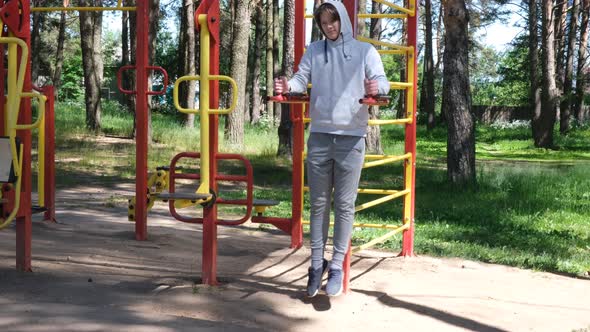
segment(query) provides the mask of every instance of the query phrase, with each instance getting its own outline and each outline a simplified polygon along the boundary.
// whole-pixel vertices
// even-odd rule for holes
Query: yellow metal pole
[[[71,12],[72,11],[136,11],[136,7],[122,7],[118,6],[116,7],[33,7],[29,10],[32,12],[48,12],[67,11]]]
[[[409,8],[406,8],[392,3],[384,0],[373,0],[373,1],[384,5],[412,16],[414,16],[414,6],[415,0],[410,0],[409,3]]]
[[[199,193],[209,194],[210,188],[210,181],[209,176],[210,172],[209,147],[209,113],[210,101],[209,97],[210,93],[209,85],[210,41],[210,35],[207,23],[207,15],[202,14],[197,18],[200,25],[200,68],[201,72],[200,79],[200,99],[199,103],[200,111],[200,157],[201,161],[200,170],[201,183],[197,191]]]
[[[391,231],[362,245],[355,247],[352,248],[352,252],[355,253],[368,248],[385,241],[394,235],[401,232],[410,227],[409,226],[408,224],[405,224],[401,226],[398,226],[398,228]]]
[[[7,121],[5,125],[6,132],[10,138],[11,153],[13,156],[13,167],[16,176],[20,176],[20,172],[21,168],[19,164],[19,159],[17,154],[16,135],[16,128],[18,120],[18,115],[20,107],[20,95],[23,88],[27,57],[28,57],[28,48],[24,40],[10,36],[8,37],[0,37],[0,43],[8,44],[8,59],[7,63],[8,67],[7,76],[7,97],[6,114]],[[21,54],[19,70],[17,71],[18,46],[21,46]]]
[[[355,207],[355,212],[357,212],[377,205],[394,199],[398,197],[400,197],[404,195],[408,196],[407,194],[411,191],[406,189],[398,192],[394,194],[388,195],[372,201],[359,205]]]
[[[408,17],[408,15],[406,14],[358,14],[357,17],[361,19],[371,18],[375,18],[398,19],[404,19]]]
[[[412,165],[414,158],[412,157],[406,160],[405,167],[405,191],[411,193],[412,183]],[[403,219],[404,224],[410,225],[411,207],[411,194],[407,194],[404,198]]]
[[[367,168],[391,163],[402,160],[407,159],[411,157],[411,153],[410,155],[409,153],[401,156],[384,156],[381,160],[377,160],[368,162],[363,163],[363,168]]]
[[[405,226],[401,225],[383,224],[379,224],[359,223],[354,223],[353,226],[355,228],[363,228],[384,229],[390,229],[395,230]],[[302,224],[306,225],[310,225],[310,221],[306,220],[302,220]],[[330,222],[330,223],[331,228],[334,224],[334,222]]]

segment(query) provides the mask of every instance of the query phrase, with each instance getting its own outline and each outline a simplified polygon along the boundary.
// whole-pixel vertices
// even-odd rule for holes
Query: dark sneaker
[[[342,293],[343,287],[343,271],[339,269],[329,269],[328,276],[328,281],[326,287],[326,292],[328,296],[338,296]]]
[[[308,271],[307,295],[309,297],[313,297],[317,295],[321,287],[322,280],[323,276],[327,270],[328,265],[328,261],[324,258],[322,268],[314,270],[311,266]]]

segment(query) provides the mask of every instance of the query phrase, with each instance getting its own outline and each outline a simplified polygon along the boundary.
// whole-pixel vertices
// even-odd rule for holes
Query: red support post
[[[213,286],[218,285],[217,276],[217,204],[203,208],[203,233],[202,274],[202,283]],[[211,33],[210,48],[210,66],[209,70],[211,75],[219,75],[219,25],[220,17],[219,4],[218,0],[204,0],[195,13],[195,27],[199,27],[198,20],[198,15],[206,13],[208,17],[208,25]],[[217,181],[218,126],[218,115],[212,113],[209,117],[210,161],[210,187],[216,193],[218,192]],[[210,86],[210,109],[218,109],[219,105],[219,84],[217,80],[209,82]]]
[[[406,72],[411,72],[407,69],[412,65],[414,66],[414,73],[413,77],[408,77],[408,81],[413,81],[413,101],[411,106],[407,105],[406,107],[411,107],[410,111],[413,119],[411,124],[406,125],[405,136],[405,152],[412,154],[411,165],[406,162],[405,167],[412,167],[412,172],[410,200],[411,203],[409,221],[411,227],[403,232],[402,241],[402,249],[401,256],[414,256],[414,226],[415,192],[416,156],[416,119],[418,70],[417,63],[417,52],[418,14],[418,6],[416,3],[415,8],[415,12],[413,16],[408,17],[407,25],[408,29],[408,46],[410,46],[415,50],[408,56]]]
[[[45,198],[45,204],[46,210],[44,214],[44,220],[48,220],[52,222],[56,222],[55,211],[55,114],[54,110],[55,90],[53,86],[46,86],[42,88],[42,92],[47,98],[46,104],[45,121],[45,186],[44,190]]]
[[[31,259],[32,225],[31,197],[32,187],[32,171],[31,167],[32,161],[31,157],[32,137],[30,130],[21,130],[16,132],[23,145],[23,152],[21,180],[22,181],[20,205],[16,220],[16,267],[18,271],[27,272],[32,272]],[[30,49],[30,11],[29,3],[23,1],[20,15],[22,20],[21,30],[28,32],[22,38]],[[31,106],[31,102],[30,98],[23,98],[21,102],[18,122],[21,124],[30,124],[32,121]],[[25,79],[23,87],[24,91],[32,91],[30,64],[31,55],[30,51],[25,66]],[[20,58],[22,50],[18,49],[18,58]]]
[[[353,36],[356,37],[358,30],[357,32],[358,21],[357,17],[358,9],[358,0],[343,0],[343,3],[348,13],[350,21],[352,25],[353,32]],[[343,264],[343,270],[344,274],[343,279],[343,289],[344,293],[349,293],[350,273],[351,255],[352,253],[351,248],[353,244],[349,243],[349,248],[345,256]]]
[[[148,93],[148,41],[149,19],[149,5],[147,1],[137,1],[136,10],[137,20],[136,43],[137,41],[136,64],[136,89],[137,93],[136,104],[136,179],[135,232],[136,240],[142,241],[147,239],[147,186],[148,172],[147,168],[148,132],[148,103],[147,99]]]
[[[293,144],[292,189],[292,213],[291,236],[291,248],[298,248],[302,246],[303,242],[302,217],[303,205],[303,163],[304,143],[303,104],[292,104],[291,108],[293,123]],[[296,72],[305,48],[305,0],[299,0],[295,2],[295,13],[294,60],[294,72]]]

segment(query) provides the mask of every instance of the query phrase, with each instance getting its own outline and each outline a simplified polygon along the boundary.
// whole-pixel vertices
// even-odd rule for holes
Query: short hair
[[[337,9],[332,4],[325,2],[318,7],[314,13],[314,19],[316,23],[317,23],[321,31],[321,21],[320,16],[325,12],[329,13],[330,17],[333,21],[340,21],[340,17]]]

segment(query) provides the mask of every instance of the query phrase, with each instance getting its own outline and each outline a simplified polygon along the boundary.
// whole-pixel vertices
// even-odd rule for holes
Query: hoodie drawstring
[[[344,44],[344,39],[342,31],[340,34],[341,38],[341,46],[343,55],[346,60],[349,60],[351,56],[347,54],[346,55]],[[327,52],[328,44],[327,39],[328,38],[324,39],[324,53],[325,63],[328,63],[328,59]]]
[[[327,39],[324,39],[324,50],[325,62],[327,65],[328,61],[327,50],[328,45],[327,43]]]

